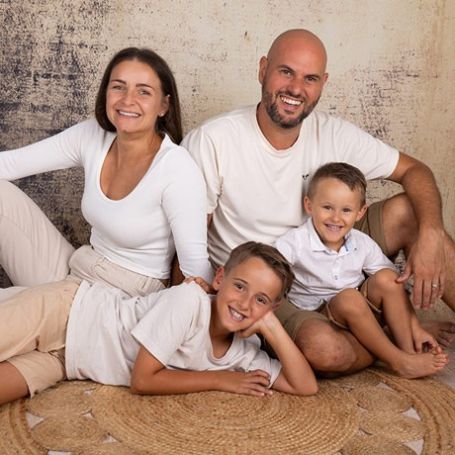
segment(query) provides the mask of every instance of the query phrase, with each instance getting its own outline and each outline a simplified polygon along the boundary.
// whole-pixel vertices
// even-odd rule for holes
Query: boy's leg
[[[1,373],[18,380],[10,388],[1,379],[0,388],[5,387],[6,395],[18,393],[24,389],[20,384],[26,383],[31,395],[53,384],[57,381],[65,377],[63,355],[68,317],[73,299],[78,286],[72,281],[66,280],[61,282],[48,284],[25,290],[0,305],[0,351]],[[17,378],[22,377],[22,381]]]
[[[406,195],[402,193],[385,200],[371,204],[363,218],[354,226],[368,235],[378,243],[384,253],[390,257],[397,254],[402,248],[407,256],[415,241],[417,233],[417,225],[412,207]],[[455,313],[455,243],[446,232],[445,241],[446,286],[442,299]],[[455,323],[448,321],[425,321],[422,325],[443,345],[448,346],[455,338]]]
[[[414,354],[407,354],[394,345],[385,334],[362,295],[354,289],[346,289],[333,298],[326,307],[327,314],[339,325],[347,328],[366,349],[389,366],[399,375],[408,378],[414,378],[432,374],[444,367],[447,362],[447,356],[439,351],[434,353]]]
[[[8,362],[0,362],[0,405],[28,396],[29,391],[27,383],[23,375],[18,370],[18,369]]]
[[[391,269],[384,269],[379,271],[365,281],[361,289],[362,295],[375,307],[381,311],[385,322],[388,327],[395,342],[398,347],[408,353],[416,353],[413,341],[411,319],[413,312],[412,307],[402,283],[396,283],[397,273]]]
[[[321,376],[329,377],[356,372],[369,366],[374,360],[372,356],[349,331],[341,330],[331,324],[326,316],[316,311],[302,310],[286,300],[274,312],[290,336],[305,356],[315,371]]]
[[[33,286],[45,283],[64,279],[68,273],[68,261],[74,250],[71,246],[39,208],[28,196],[12,183],[0,179],[0,263],[15,286]]]

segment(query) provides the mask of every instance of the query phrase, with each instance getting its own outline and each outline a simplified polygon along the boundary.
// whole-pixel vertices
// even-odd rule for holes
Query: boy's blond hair
[[[286,297],[290,289],[294,279],[294,274],[289,263],[281,253],[275,247],[258,242],[250,241],[240,245],[233,249],[224,267],[226,273],[228,273],[235,267],[250,258],[255,257],[262,259],[275,273],[280,279],[282,283],[282,289],[278,300],[280,300]]]
[[[361,197],[361,207],[366,203],[366,193],[367,183],[364,175],[358,168],[343,162],[332,162],[321,166],[317,170],[314,174],[309,184],[307,195],[311,200],[313,196],[319,181],[325,178],[334,178],[347,185],[350,189],[352,191],[358,190]]]

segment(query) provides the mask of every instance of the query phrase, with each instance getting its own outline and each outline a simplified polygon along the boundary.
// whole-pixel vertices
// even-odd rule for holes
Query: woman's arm
[[[199,276],[210,282],[213,274],[211,266],[208,260],[207,245],[207,233],[206,194],[205,183],[199,170],[184,148],[179,148],[173,160],[169,163],[173,168],[165,171],[172,174],[172,180],[165,189],[163,195],[163,208],[169,221],[172,232],[180,268],[185,277],[192,276]]]
[[[49,171],[68,168],[82,165],[81,151],[84,151],[84,141],[90,140],[93,135],[100,135],[100,128],[94,120],[88,120],[65,130],[60,133],[38,142],[14,150],[4,151],[0,153],[0,179],[8,180],[12,180]]]

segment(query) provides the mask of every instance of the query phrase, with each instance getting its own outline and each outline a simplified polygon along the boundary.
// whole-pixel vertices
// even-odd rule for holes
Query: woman
[[[71,276],[78,280],[101,281],[121,289],[131,296],[142,295],[162,289],[169,279],[171,261],[176,249],[183,274],[210,278],[211,272],[206,249],[206,198],[203,178],[186,150],[176,145],[182,137],[178,95],[173,76],[165,61],[148,49],[127,48],[115,55],[106,69],[98,93],[95,112],[96,118],[78,124],[53,137],[20,149],[0,153],[0,179],[11,180],[42,172],[78,166],[84,167],[85,180],[82,208],[83,215],[92,226],[90,244],[75,251],[32,201],[15,186],[6,181],[0,182],[0,262],[15,285],[30,286],[64,279],[71,268]],[[13,397],[32,395],[65,378],[63,346],[57,344],[54,351],[40,352],[40,339],[35,339],[34,350],[0,363],[2,384],[16,384],[11,393]],[[56,311],[51,314],[57,327],[60,312]],[[11,294],[10,289],[2,292],[1,299]],[[23,378],[35,378],[27,383]]]
[[[15,286],[29,286],[64,279],[70,267],[72,276],[93,281],[102,281],[119,288],[131,295],[143,295],[163,288],[168,283],[172,258],[176,249],[183,274],[210,278],[211,272],[206,249],[206,206],[205,187],[202,176],[186,150],[176,145],[182,137],[179,101],[175,81],[166,61],[149,49],[127,48],[116,54],[106,68],[97,96],[95,111],[96,119],[87,120],[43,141],[18,149],[0,153],[0,179],[11,180],[47,171],[82,166],[86,175],[81,212],[92,227],[90,245],[81,247],[73,254],[73,248],[61,235],[34,203],[15,186],[5,181],[0,182],[0,262]]]

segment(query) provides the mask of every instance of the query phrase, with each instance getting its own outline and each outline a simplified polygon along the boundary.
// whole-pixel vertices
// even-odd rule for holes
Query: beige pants
[[[74,288],[83,279],[92,282],[99,281],[111,286],[119,288],[131,296],[141,296],[164,289],[164,283],[160,280],[133,272],[111,262],[87,245],[76,250],[71,246],[33,201],[13,184],[0,180],[0,263],[15,286],[7,289],[0,289],[0,332],[1,339],[9,343],[9,338],[15,336],[13,324],[8,325],[14,308],[18,306],[18,313],[25,311],[22,321],[28,321],[33,305],[39,300],[43,306],[48,294],[47,286],[50,293],[57,292],[69,293],[61,291],[59,282],[30,289],[25,293],[17,293],[26,288],[67,279],[68,284],[62,286]],[[51,385],[64,378],[64,358],[60,350],[64,345],[64,341],[53,351],[48,345],[44,348],[36,347],[13,354],[9,351],[7,357],[0,349],[1,361],[8,360],[19,369],[28,384],[31,395]],[[60,311],[60,296],[55,296],[56,304],[46,304],[46,327],[60,331],[62,322]],[[34,334],[28,323],[21,326],[24,341]],[[56,320],[51,317],[53,310],[60,319]],[[19,355],[21,359],[9,357]],[[66,321],[63,328],[66,335]],[[68,278],[69,267],[72,272]],[[35,291],[38,296],[33,298]],[[34,344],[28,344],[29,349]]]
[[[68,262],[74,251],[72,247],[33,201],[18,188],[9,182],[0,180],[0,263],[15,286],[28,287],[64,279],[68,273]],[[3,300],[18,290],[10,289],[0,291],[0,300]]]

